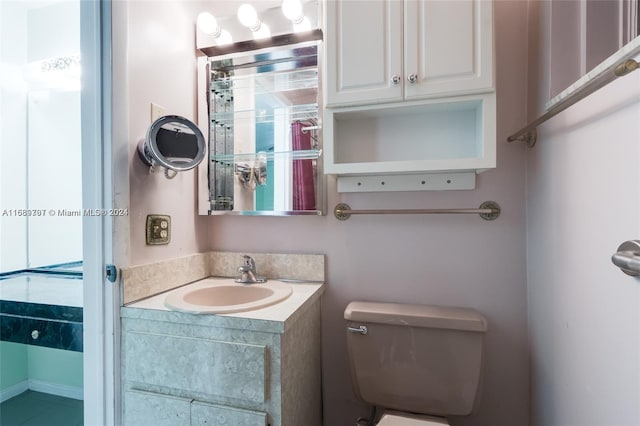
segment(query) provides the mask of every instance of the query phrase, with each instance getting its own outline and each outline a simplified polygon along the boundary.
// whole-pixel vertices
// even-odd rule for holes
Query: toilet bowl
[[[367,302],[351,302],[345,310],[344,317],[347,322],[347,344],[354,392],[362,400],[384,411],[376,426],[422,426],[447,425],[446,417],[450,415],[463,416],[471,414],[475,407],[482,370],[484,334],[487,330],[487,320],[474,309],[425,305]]]

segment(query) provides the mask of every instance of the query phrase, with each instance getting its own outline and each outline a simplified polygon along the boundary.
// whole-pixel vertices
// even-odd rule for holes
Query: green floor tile
[[[83,426],[83,401],[31,391],[27,391],[0,404],[0,425],[5,426]]]

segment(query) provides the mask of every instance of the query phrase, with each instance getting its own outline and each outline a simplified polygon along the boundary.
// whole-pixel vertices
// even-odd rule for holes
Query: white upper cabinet
[[[374,102],[391,102],[401,100],[403,95],[402,84],[402,30],[403,2],[395,0],[358,1],[354,0],[327,0],[326,5],[326,20],[325,43],[327,51],[326,106],[364,104]]]
[[[406,0],[404,4],[404,53],[405,99],[416,99],[428,97],[487,92],[494,89],[493,66],[493,2],[486,0],[455,0],[443,1],[421,0]]]
[[[338,192],[474,189],[476,173],[496,167],[496,95],[494,87],[493,54],[493,2],[489,0],[326,0],[324,21],[325,29],[323,136],[324,173],[337,175]]]
[[[463,94],[476,94],[493,90],[493,2],[485,0],[328,0],[325,9],[326,71],[325,94],[327,107],[393,102]]]

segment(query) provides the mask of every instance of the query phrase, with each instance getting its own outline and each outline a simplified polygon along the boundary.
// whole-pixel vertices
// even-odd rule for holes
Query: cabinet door
[[[326,65],[325,94],[326,106],[339,106],[400,101],[402,97],[402,15],[403,2],[395,0],[332,0],[326,2],[325,61]],[[397,76],[398,82],[394,84],[394,76]]]
[[[163,386],[187,392],[197,392],[219,397],[225,397],[262,404],[267,400],[268,378],[267,346],[148,333],[133,331],[125,334],[126,372],[128,381],[150,386]]]
[[[191,426],[267,426],[267,413],[250,410],[235,408],[195,401],[191,404]]]
[[[479,93],[492,91],[494,86],[493,69],[493,2],[489,0],[459,0],[455,1],[427,0],[407,0],[405,4],[404,19],[405,41],[405,99],[415,99],[438,96]],[[409,81],[412,74],[414,77],[413,82]]]
[[[181,398],[148,392],[132,390],[127,390],[124,394],[123,426],[128,426],[184,426],[190,424],[190,399]]]

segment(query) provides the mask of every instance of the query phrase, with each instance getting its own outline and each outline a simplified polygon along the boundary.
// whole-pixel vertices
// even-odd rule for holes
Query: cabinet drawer
[[[267,424],[267,417],[266,413],[248,410],[233,408],[194,401],[191,405],[191,426],[266,426]]]
[[[187,399],[133,390],[126,390],[124,396],[123,424],[134,426],[182,426],[189,425],[190,417],[190,406],[191,400]]]
[[[83,348],[83,327],[82,322],[50,320],[46,318],[36,318],[25,316],[17,316],[0,314],[0,340],[18,343],[82,352]],[[34,338],[33,331],[38,331],[38,335]]]
[[[125,346],[126,358],[126,374],[129,381],[159,386],[164,386],[182,390],[261,403],[265,402],[267,385],[266,346],[181,337],[139,332],[134,331],[126,334]]]

